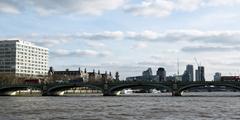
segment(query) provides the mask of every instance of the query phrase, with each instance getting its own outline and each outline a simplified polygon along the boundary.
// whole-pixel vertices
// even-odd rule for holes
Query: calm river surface
[[[237,93],[215,93],[193,93],[195,95],[187,94],[183,97],[173,97],[165,95],[149,95],[141,94],[143,95],[125,96],[112,97],[92,96],[80,96],[58,97],[0,97],[0,120],[59,120],[63,119],[76,120],[146,120],[160,120],[158,119],[169,120],[213,120],[217,119],[222,120],[227,120],[231,119],[240,120],[240,92]]]

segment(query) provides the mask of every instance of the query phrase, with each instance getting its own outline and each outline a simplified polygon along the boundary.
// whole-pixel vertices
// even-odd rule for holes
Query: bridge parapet
[[[1,85],[0,88],[0,93],[13,90],[17,90],[25,88],[32,88],[41,90],[43,95],[53,95],[53,93],[59,91],[75,87],[88,87],[101,90],[102,91],[104,96],[114,96],[116,91],[119,91],[123,89],[130,88],[134,88],[155,89],[166,89],[171,92],[172,92],[172,96],[181,96],[181,92],[188,89],[195,87],[204,86],[224,86],[229,87],[240,90],[240,82],[234,81],[208,81],[188,82],[171,81],[167,82],[158,82],[150,81],[152,82],[140,81],[136,81],[138,82],[132,81],[120,81],[118,82],[114,82],[102,83],[104,82],[92,83],[88,82],[84,83],[59,83],[39,84],[21,84]]]

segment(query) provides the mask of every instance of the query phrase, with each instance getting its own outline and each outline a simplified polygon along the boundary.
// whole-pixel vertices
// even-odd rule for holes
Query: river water
[[[223,120],[227,120],[231,119],[240,120],[240,93],[230,93],[232,94],[224,93],[199,93],[192,95],[189,93],[181,97],[173,97],[166,95],[147,95],[143,94],[139,95],[123,96],[112,97],[92,96],[79,96],[57,97],[0,97],[0,120],[62,120],[66,119],[71,120],[147,120],[157,120],[161,119],[166,120],[217,120],[215,119]]]

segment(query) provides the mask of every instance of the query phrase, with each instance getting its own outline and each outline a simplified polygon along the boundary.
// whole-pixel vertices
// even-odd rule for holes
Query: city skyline
[[[136,0],[106,0],[80,1],[68,0],[69,1],[56,0],[46,1],[48,0],[36,1],[22,0],[20,3],[13,0],[2,0],[0,3],[0,27],[1,25],[0,36],[0,40],[11,39],[19,39],[35,43],[37,45],[49,48],[50,56],[49,61],[49,65],[61,70],[68,68],[73,69],[80,67],[86,68],[90,71],[93,69],[108,70],[114,72],[119,71],[121,80],[128,76],[139,75],[149,67],[156,69],[159,67],[164,67],[168,75],[177,74],[177,60],[179,57],[180,69],[181,75],[185,69],[185,65],[190,64],[194,65],[194,69],[198,68],[193,58],[196,57],[201,65],[205,66],[205,72],[206,80],[212,80],[215,72],[220,72],[224,75],[239,75],[239,70],[240,66],[238,52],[239,48],[240,36],[239,26],[238,22],[240,18],[238,14],[240,2],[239,0],[178,0],[144,0],[140,1]]]

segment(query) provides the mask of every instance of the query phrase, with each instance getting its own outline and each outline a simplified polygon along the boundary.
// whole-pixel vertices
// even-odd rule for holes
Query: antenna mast
[[[177,74],[179,78],[179,58],[177,58]]]

